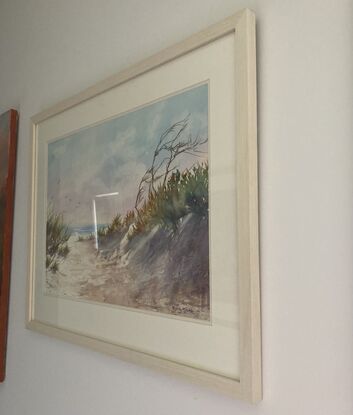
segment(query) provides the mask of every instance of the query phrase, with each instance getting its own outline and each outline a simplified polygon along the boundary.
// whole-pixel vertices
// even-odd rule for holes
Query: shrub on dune
[[[46,269],[55,273],[59,270],[59,263],[64,260],[67,256],[69,252],[68,241],[71,234],[68,226],[64,223],[63,219],[63,215],[57,213],[50,207],[47,214],[46,237]]]

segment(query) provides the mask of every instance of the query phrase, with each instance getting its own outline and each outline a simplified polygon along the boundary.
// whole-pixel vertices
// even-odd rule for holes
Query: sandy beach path
[[[49,294],[61,295],[77,298],[122,305],[131,306],[134,302],[133,296],[131,288],[134,286],[134,282],[129,274],[127,269],[120,264],[118,260],[107,261],[99,256],[92,240],[78,241],[76,236],[71,236],[68,242],[70,251],[65,260],[60,264],[59,271],[55,274],[47,272],[47,285]]]

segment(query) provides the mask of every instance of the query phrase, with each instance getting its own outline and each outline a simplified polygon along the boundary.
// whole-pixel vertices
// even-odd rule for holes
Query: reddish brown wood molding
[[[5,378],[6,360],[7,330],[8,325],[9,303],[10,276],[11,270],[12,233],[13,231],[14,197],[15,182],[16,160],[17,136],[18,114],[16,110],[11,110],[1,116],[9,116],[9,125],[7,137],[3,137],[7,140],[8,157],[7,176],[5,184],[5,200],[4,225],[3,234],[0,234],[0,238],[3,238],[3,256],[0,262],[2,265],[2,277],[0,281],[1,286],[0,289],[0,382],[3,382]]]

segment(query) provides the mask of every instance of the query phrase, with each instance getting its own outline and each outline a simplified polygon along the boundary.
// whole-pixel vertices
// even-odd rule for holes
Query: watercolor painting
[[[208,155],[208,84],[202,84],[178,93],[54,141],[48,144],[47,212],[46,231],[46,273],[45,294],[120,306],[202,320],[210,320]]]

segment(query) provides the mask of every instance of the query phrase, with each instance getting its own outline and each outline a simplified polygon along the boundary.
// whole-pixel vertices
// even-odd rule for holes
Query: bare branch
[[[151,166],[145,173],[141,179],[139,185],[135,203],[135,209],[137,210],[139,206],[145,199],[145,191],[148,187],[148,195],[155,191],[158,184],[165,186],[172,172],[177,169],[175,162],[180,155],[184,154],[200,158],[199,154],[204,154],[200,147],[208,141],[208,138],[201,138],[198,134],[194,139],[190,133],[187,137],[184,137],[189,124],[190,113],[185,118],[175,123],[162,133],[158,140],[157,146],[154,151]],[[167,154],[160,158],[162,152]]]

